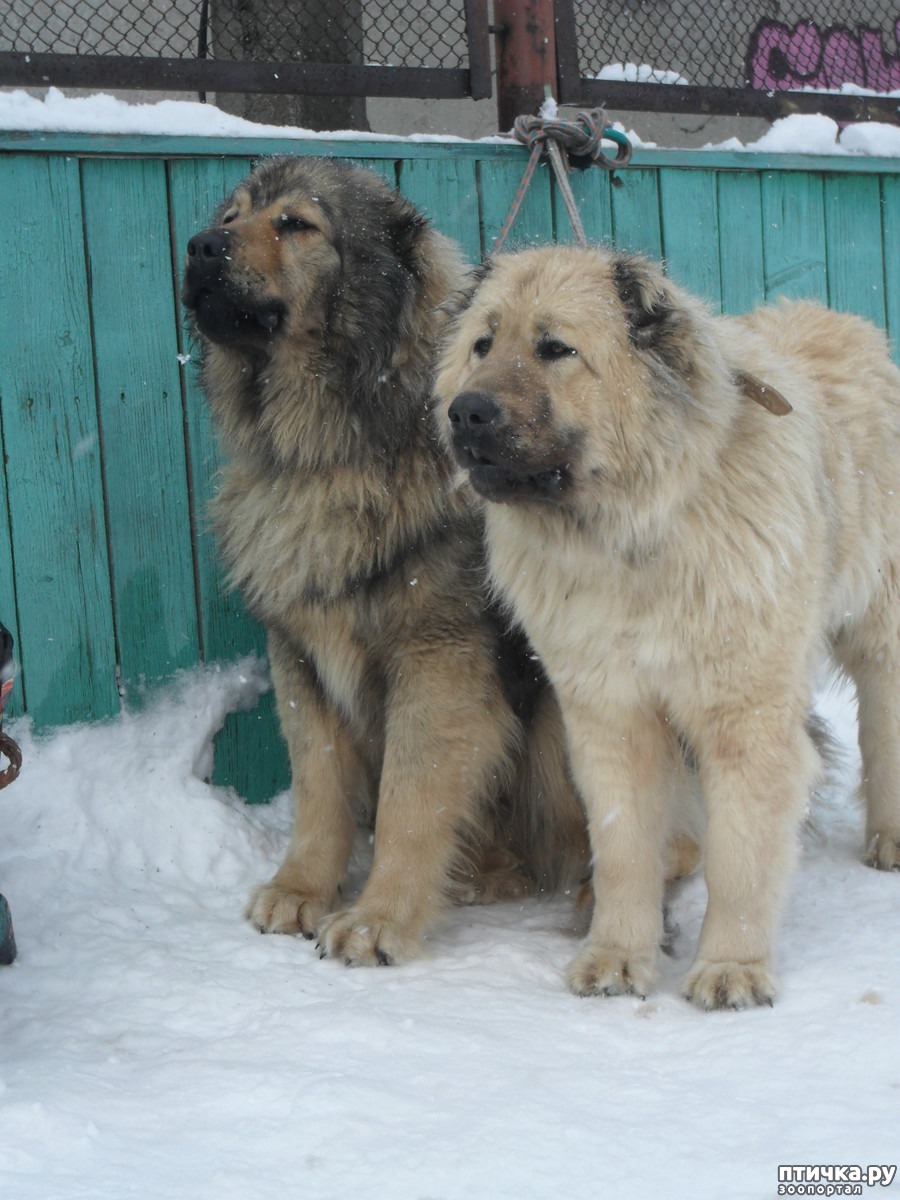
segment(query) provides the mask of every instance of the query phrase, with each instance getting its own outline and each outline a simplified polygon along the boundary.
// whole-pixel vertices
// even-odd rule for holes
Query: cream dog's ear
[[[672,289],[660,266],[639,255],[619,255],[613,261],[613,284],[624,309],[629,340],[636,350],[651,356],[680,376],[690,380],[694,371],[693,362],[697,349],[697,327],[689,308],[685,307]]]

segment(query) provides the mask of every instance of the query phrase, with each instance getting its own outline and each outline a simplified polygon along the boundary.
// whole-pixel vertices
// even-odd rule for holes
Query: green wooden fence
[[[0,133],[0,432],[5,468],[0,486],[0,617],[15,634],[21,668],[17,698],[39,727],[107,717],[182,667],[263,651],[262,634],[223,585],[204,514],[219,456],[196,376],[196,350],[188,341],[177,296],[183,246],[257,157],[276,152],[346,156],[389,177],[476,261],[490,247],[518,187],[527,154],[519,147],[498,144],[373,141],[294,141]],[[572,181],[589,237],[665,258],[672,276],[725,311],[742,312],[778,294],[818,298],[900,332],[900,161],[697,152],[639,152],[616,188],[601,169],[575,173]],[[216,777],[256,801],[285,785],[286,765],[268,697],[255,712],[232,716],[218,739]],[[526,198],[508,244],[571,238],[568,219],[542,166]]]

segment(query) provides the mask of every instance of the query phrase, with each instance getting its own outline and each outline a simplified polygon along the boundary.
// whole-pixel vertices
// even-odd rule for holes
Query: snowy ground
[[[780,939],[783,994],[774,1009],[707,1015],[690,1008],[676,993],[697,936],[704,897],[697,879],[677,904],[681,935],[658,992],[647,999],[580,1000],[567,993],[561,976],[575,949],[565,899],[456,910],[419,961],[401,968],[352,970],[318,959],[311,942],[258,935],[241,917],[245,897],[278,861],[289,825],[286,798],[256,810],[204,782],[211,734],[227,709],[254,696],[259,679],[246,664],[186,674],[147,711],[34,739],[25,720],[10,725],[26,756],[21,778],[0,795],[0,888],[11,903],[20,953],[15,965],[0,969],[0,1195],[6,1200],[271,1200],[532,1200],[613,1195],[619,1200],[733,1200],[776,1196],[779,1164],[896,1164],[900,1158],[900,959],[897,949],[900,879],[860,865],[861,815],[851,798],[857,768],[852,703],[842,691],[825,695],[823,709],[850,750],[842,781],[815,810]]]

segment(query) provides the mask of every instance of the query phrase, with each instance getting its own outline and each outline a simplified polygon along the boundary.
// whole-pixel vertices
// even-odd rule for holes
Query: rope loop
[[[517,117],[513,127],[514,137],[532,150],[539,145],[543,148],[551,141],[562,146],[572,159],[585,159],[590,161],[571,164],[582,168],[594,163],[610,171],[627,165],[632,155],[632,148],[629,140],[624,134],[608,125],[602,108],[587,112],[581,111],[571,120],[526,115]],[[602,149],[603,139],[616,143],[616,155],[611,159]]]
[[[585,168],[593,164],[603,167],[611,173],[613,183],[619,183],[614,173],[617,168],[628,164],[632,154],[631,143],[625,135],[606,124],[603,109],[577,113],[574,120],[528,115],[517,117],[513,127],[513,136],[531,150],[529,161],[505,222],[494,242],[491,252],[497,252],[502,248],[530,184],[540,157],[546,153],[553,167],[569,216],[575,238],[579,245],[587,245],[587,240],[567,176],[574,167]],[[617,148],[615,156],[611,158],[602,149],[603,139],[614,142]],[[562,149],[566,151],[569,160],[564,162]]]

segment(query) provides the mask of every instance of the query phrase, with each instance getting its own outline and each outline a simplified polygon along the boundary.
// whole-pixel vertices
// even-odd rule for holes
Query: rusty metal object
[[[503,132],[511,130],[518,115],[537,113],[549,90],[551,95],[556,93],[556,40],[553,0],[494,0],[494,21],[499,30],[497,34],[497,82],[498,128]]]

